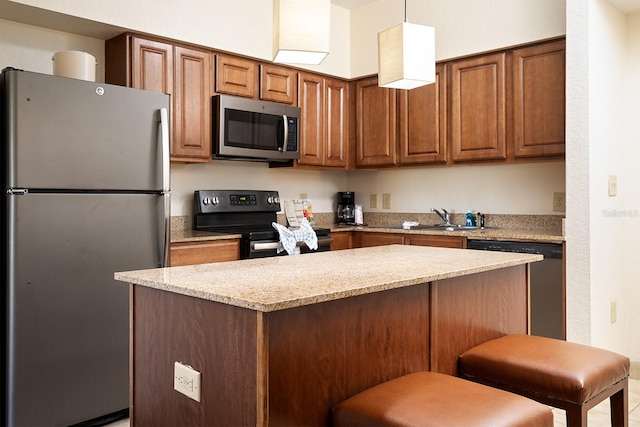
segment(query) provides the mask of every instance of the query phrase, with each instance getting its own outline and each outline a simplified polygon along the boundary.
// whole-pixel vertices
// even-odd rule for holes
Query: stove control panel
[[[278,212],[281,210],[279,194],[277,191],[245,190],[198,190],[194,192],[194,214],[226,212]]]

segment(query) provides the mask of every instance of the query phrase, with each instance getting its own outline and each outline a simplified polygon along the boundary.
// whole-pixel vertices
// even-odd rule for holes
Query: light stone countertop
[[[264,312],[275,311],[354,296],[519,265],[543,260],[542,255],[440,248],[404,245],[391,245],[347,250],[216,263],[115,273],[116,280]]]

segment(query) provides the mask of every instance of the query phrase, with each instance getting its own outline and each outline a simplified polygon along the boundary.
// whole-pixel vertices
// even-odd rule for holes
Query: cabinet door
[[[359,247],[366,247],[386,245],[397,244],[404,244],[404,235],[400,234],[382,233],[360,233],[359,240]]]
[[[318,166],[323,165],[324,153],[323,135],[324,123],[323,81],[323,77],[308,73],[300,72],[298,86],[299,95],[298,104],[301,110],[300,131],[300,157],[297,164],[304,165],[314,165]]]
[[[396,164],[397,139],[396,134],[396,90],[378,87],[378,80],[376,76],[356,82],[356,150],[357,154],[356,161],[356,167],[379,166],[392,166]]]
[[[333,240],[331,247],[331,251],[337,250],[352,249],[352,232],[338,232],[336,233],[330,233],[329,235]]]
[[[198,158],[205,160],[210,160],[212,155],[211,144],[211,97],[212,93],[211,74],[211,53],[183,47],[175,46],[175,85],[173,103],[174,127],[172,145],[172,156]]]
[[[178,266],[200,264],[216,262],[239,260],[239,239],[212,242],[195,242],[175,243],[171,244],[171,266]]]
[[[349,116],[348,112],[349,98],[348,84],[343,81],[325,78],[324,83],[324,151],[325,155],[324,164],[326,166],[347,168],[347,158],[349,139]]]
[[[437,64],[436,69],[436,83],[424,86],[411,90],[399,90],[400,106],[400,164],[439,163],[447,162],[447,88],[445,68],[445,64]]]
[[[295,70],[277,66],[260,64],[260,99],[270,101],[295,105],[297,98],[297,84],[296,77],[297,74]]]
[[[426,235],[412,235],[408,236],[407,243],[411,245],[426,246],[466,249],[466,237],[450,236]]]
[[[257,84],[258,78],[257,63],[251,60],[219,54],[216,54],[216,73],[215,92],[222,93],[253,98],[257,98]]]
[[[132,39],[132,57],[131,61],[132,67],[131,87],[139,89],[159,92],[173,94],[173,47],[171,44],[143,39],[135,36]]]
[[[502,52],[453,62],[450,67],[451,73],[451,129],[452,157],[453,161],[460,161],[494,159],[506,159],[506,59],[506,53]]]
[[[513,51],[514,121],[514,155],[518,157],[556,155],[564,154],[565,150],[565,41],[557,42],[519,49]]]

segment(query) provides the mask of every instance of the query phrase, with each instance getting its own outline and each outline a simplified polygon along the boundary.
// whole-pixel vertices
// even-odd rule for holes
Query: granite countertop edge
[[[379,247],[310,254],[299,257],[277,257],[178,267],[164,268],[115,273],[116,280],[133,284],[262,312],[271,312],[398,288],[520,265],[531,262],[541,261],[544,257],[537,255],[479,251],[464,251],[462,257],[459,249],[391,245]],[[256,269],[263,270],[270,267],[276,273],[254,279],[242,279],[256,275]],[[295,270],[309,266],[305,273],[306,277],[296,276]],[[355,262],[362,268],[360,275],[352,270]],[[323,265],[334,265],[330,274],[326,274]],[[341,259],[352,268],[343,268],[337,265]],[[424,259],[429,259],[432,263],[424,263]],[[378,266],[381,270],[375,271]]]

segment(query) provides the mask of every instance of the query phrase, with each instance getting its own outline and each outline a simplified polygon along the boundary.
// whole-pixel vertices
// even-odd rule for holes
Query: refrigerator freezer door
[[[10,170],[7,186],[15,188],[42,189],[163,191],[163,150],[159,122],[161,117],[160,110],[169,108],[169,95],[105,84],[15,70],[4,71],[7,97],[7,129]]]
[[[8,398],[9,425],[69,425],[128,408],[128,382],[129,306],[127,285],[113,280],[114,272],[157,267],[161,265],[163,236],[157,231],[164,219],[164,196],[147,194],[96,195],[90,194],[28,194],[7,197],[9,210],[8,237],[14,243],[9,255],[7,337],[9,341]]]

